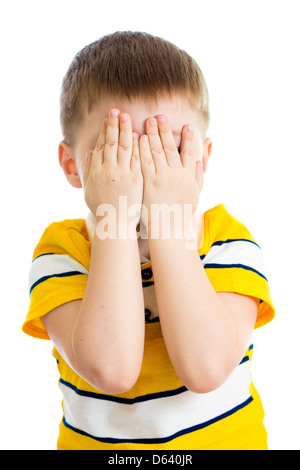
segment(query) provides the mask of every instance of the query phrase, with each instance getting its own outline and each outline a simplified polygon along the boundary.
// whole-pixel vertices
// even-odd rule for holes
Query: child
[[[267,449],[267,441],[262,404],[251,379],[252,331],[270,321],[275,316],[268,285],[262,265],[261,250],[245,226],[230,215],[222,204],[201,214],[196,210],[211,149],[211,141],[206,135],[209,122],[208,94],[203,76],[197,64],[188,54],[162,39],[144,33],[118,32],[102,38],[85,48],[75,56],[63,81],[61,100],[61,121],[64,139],[59,146],[59,161],[69,183],[76,188],[82,187],[90,213],[87,219],[67,220],[51,224],[45,231],[35,250],[30,275],[30,308],[22,329],[31,336],[52,340],[60,376],[59,384],[63,395],[63,415],[57,445],[58,449],[162,449]]]

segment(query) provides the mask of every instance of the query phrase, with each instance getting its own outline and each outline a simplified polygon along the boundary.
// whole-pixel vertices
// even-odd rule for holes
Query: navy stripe
[[[170,390],[162,392],[154,393],[140,396],[133,398],[129,398],[119,397],[91,392],[79,389],[72,384],[60,378],[60,382],[66,386],[70,388],[77,394],[81,396],[103,400],[117,403],[122,404],[133,405],[133,404],[161,398],[169,397],[178,395],[188,390],[184,386],[174,390]]]
[[[147,287],[153,285],[154,285],[154,281],[146,281],[142,280],[142,287]]]
[[[32,290],[39,284],[45,281],[50,278],[57,277],[67,277],[75,275],[85,275],[84,273],[77,271],[71,271],[69,272],[59,273],[42,277],[35,282],[31,287],[29,292],[31,295]]]
[[[267,281],[268,281],[266,277],[261,273],[253,268],[250,267],[246,265],[240,264],[222,264],[212,263],[208,263],[204,265],[205,270],[206,269],[215,268],[213,269],[224,268],[240,268],[251,271],[257,274]]]
[[[154,444],[165,443],[170,441],[181,436],[194,432],[204,428],[232,415],[252,402],[253,400],[251,395],[247,400],[228,411],[218,416],[203,423],[182,430],[170,436],[162,438],[128,439],[122,439],[102,437],[96,437],[87,433],[86,432],[72,426],[66,421],[65,416],[63,419],[63,424],[67,427],[75,432],[98,441],[106,443],[122,443],[129,442],[127,443],[148,444]]]
[[[232,239],[220,240],[213,243],[212,246],[222,245],[225,244],[238,241],[243,241],[251,243],[255,245],[260,249],[260,246],[255,242],[251,240],[247,239],[240,238],[238,239]]]
[[[240,361],[239,365],[243,364],[244,363],[249,361],[250,360],[249,356],[244,356],[242,360]]]
[[[32,260],[33,263],[36,259],[37,259],[44,256],[50,255],[54,255],[57,253],[46,253],[39,255]]]
[[[250,357],[247,355],[246,354],[240,362],[239,365],[240,365],[248,361],[250,361]],[[250,344],[247,350],[249,352],[254,349],[252,348],[254,347],[252,343],[251,346]]]
[[[207,255],[212,247],[215,246],[222,246],[220,245],[231,243],[231,242],[242,241],[251,243],[255,245],[260,249],[261,249],[259,245],[255,242],[251,240],[245,239],[239,238],[241,239],[233,239],[219,240],[213,243],[208,251],[208,253],[205,254],[200,256],[201,260],[203,260]]]

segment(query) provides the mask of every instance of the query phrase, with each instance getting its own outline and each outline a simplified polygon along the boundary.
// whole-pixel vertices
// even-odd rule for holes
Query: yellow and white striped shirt
[[[143,362],[140,375],[132,390],[120,395],[106,395],[94,388],[73,371],[54,347],[53,354],[56,359],[60,376],[59,383],[63,398],[63,413],[58,440],[58,449],[156,450],[231,449],[267,449],[267,436],[263,423],[264,413],[260,398],[252,382],[251,367],[253,348],[252,341],[248,346],[243,359],[223,385],[213,392],[202,394],[192,393],[181,383],[169,359],[162,335],[158,316],[150,314],[153,307],[151,292],[154,284],[150,261],[141,264],[141,276],[145,294],[145,345]],[[29,278],[30,286],[30,302],[28,314],[22,328],[25,333],[38,338],[49,339],[40,317],[58,306],[70,301],[83,298],[88,276],[91,254],[91,244],[85,219],[75,219],[51,224],[45,231],[34,252]],[[224,205],[219,205],[204,213],[204,237],[198,252],[210,282],[217,292],[234,292],[260,299],[256,328],[268,323],[274,316],[274,309],[262,260],[261,250],[245,226],[229,214]]]

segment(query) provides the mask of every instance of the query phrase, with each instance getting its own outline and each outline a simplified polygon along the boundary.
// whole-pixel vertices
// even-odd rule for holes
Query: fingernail
[[[166,123],[166,119],[165,116],[159,116],[158,115],[157,120],[159,123],[159,124],[163,124],[162,125]]]
[[[115,109],[112,109],[110,112],[110,116],[113,118],[117,118],[119,113],[119,110]]]
[[[126,114],[122,114],[120,117],[121,122],[125,122],[124,123],[128,121],[128,116]]]
[[[148,121],[150,126],[153,127],[154,127],[158,124],[157,123],[156,119],[151,119]]]
[[[144,135],[141,137],[142,141],[147,142],[148,140],[148,136],[146,135]]]
[[[190,125],[188,125],[186,129],[187,129],[188,132],[192,132],[193,131],[193,127]]]

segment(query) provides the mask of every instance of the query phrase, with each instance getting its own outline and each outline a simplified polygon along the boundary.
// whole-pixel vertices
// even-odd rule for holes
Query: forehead
[[[100,129],[101,124],[108,115],[109,111],[113,108],[117,108],[122,112],[128,113],[131,118],[133,130],[141,135],[145,132],[145,123],[148,118],[164,113],[167,117],[171,128],[174,133],[181,133],[182,127],[187,124],[191,124],[195,125],[200,124],[200,112],[196,109],[192,109],[187,98],[175,95],[173,98],[167,97],[161,97],[158,101],[137,99],[132,100],[124,99],[108,98],[102,99],[99,103],[95,105],[89,113],[86,110],[81,124],[88,129],[96,131]]]

